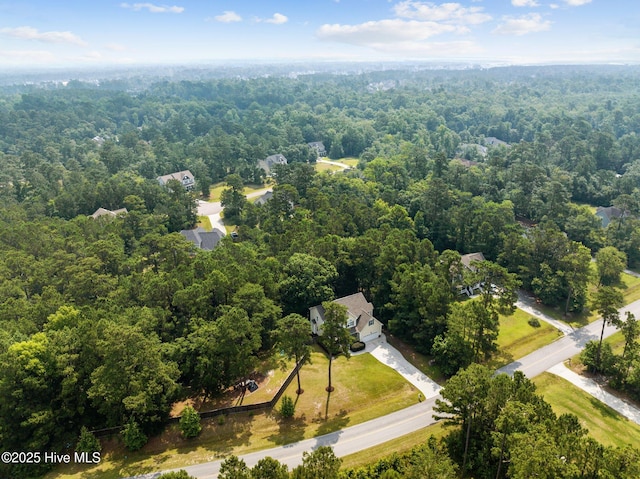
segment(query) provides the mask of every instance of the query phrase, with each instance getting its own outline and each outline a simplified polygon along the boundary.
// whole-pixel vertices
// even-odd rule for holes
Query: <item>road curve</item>
[[[241,456],[250,468],[262,458],[269,456],[292,468],[301,463],[303,453],[323,445],[332,446],[336,455],[340,457],[367,449],[395,438],[414,432],[435,422],[433,415],[433,407],[438,396],[434,396],[424,402],[378,418],[328,434],[298,442]],[[513,374],[516,370],[522,371],[527,377],[531,378],[541,373],[579,353],[588,341],[599,339],[603,321],[598,320],[565,336],[546,346],[498,370],[499,373]],[[200,479],[216,479],[221,460],[192,466],[182,467],[189,474]],[[640,299],[620,309],[621,319],[625,317],[627,311],[632,312],[636,317],[640,317]],[[135,479],[154,479],[160,476],[160,472],[135,476]],[[608,337],[618,330],[612,326],[606,326],[603,337]]]

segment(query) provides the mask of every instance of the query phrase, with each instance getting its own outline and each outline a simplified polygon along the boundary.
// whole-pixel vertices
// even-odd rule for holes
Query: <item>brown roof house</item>
[[[157,177],[157,180],[161,186],[166,186],[167,182],[171,180],[175,180],[181,183],[184,188],[188,190],[191,190],[195,188],[195,179],[192,173],[188,170],[181,171]]]
[[[341,304],[347,307],[348,318],[345,327],[349,329],[356,341],[366,342],[379,337],[382,333],[382,323],[373,316],[373,305],[367,301],[363,294],[360,292],[334,300],[335,303]],[[312,334],[322,335],[322,325],[324,322],[324,309],[322,305],[319,305],[309,308]]]

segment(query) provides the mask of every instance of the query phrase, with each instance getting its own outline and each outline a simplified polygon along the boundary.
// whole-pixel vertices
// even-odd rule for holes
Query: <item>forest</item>
[[[41,88],[36,85],[0,87],[0,356],[0,450],[58,450],[77,441],[83,427],[89,430],[134,423],[149,436],[161,430],[174,401],[194,395],[214,396],[241,379],[276,346],[280,318],[293,314],[306,315],[309,307],[348,294],[363,292],[388,330],[431,357],[448,377],[495,354],[499,314],[511,311],[519,287],[567,315],[617,304],[616,287],[623,268],[640,268],[640,77],[635,67],[513,67],[482,70],[390,70],[348,75],[321,74],[146,82],[143,87],[133,78],[92,83],[77,80]],[[213,251],[197,250],[177,232],[197,225],[197,200],[209,198],[211,187],[221,182],[227,187],[223,200],[227,224],[237,225],[237,238],[225,237]],[[472,428],[474,458],[461,458],[468,418],[463,414],[447,444],[429,448],[431,454],[451,453],[451,467],[471,477],[520,477],[515,452],[510,467],[497,472],[481,458],[492,454],[481,429]],[[549,427],[550,413],[528,393],[518,406],[540,422],[522,425],[491,411],[488,430],[522,443],[526,428]],[[241,194],[243,185],[263,184],[267,178],[257,162],[273,154],[284,154],[289,164],[275,168],[272,200],[258,206]],[[618,386],[640,399],[640,348],[628,348]],[[311,142],[323,141],[330,159],[358,158],[357,167],[343,173],[317,172]],[[156,177],[188,168],[196,177],[196,190],[159,186]],[[474,301],[462,301],[458,285],[463,281],[496,285]],[[461,254],[482,252],[485,259],[470,272],[462,266]],[[93,219],[90,215],[99,208],[128,210],[122,217]],[[594,282],[601,292],[599,304],[588,304],[587,287]],[[2,469],[7,477],[27,477],[43,470]],[[609,372],[598,348],[590,364],[597,370]],[[605,219],[595,214],[598,207],[617,214]],[[569,420],[558,425],[583,435]],[[637,344],[638,332],[633,331],[628,344]],[[597,278],[592,277],[592,257],[597,264]]]

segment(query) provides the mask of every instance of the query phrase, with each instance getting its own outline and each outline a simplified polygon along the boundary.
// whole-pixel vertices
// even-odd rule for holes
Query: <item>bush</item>
[[[601,355],[600,366],[598,369],[597,359],[598,341],[588,341],[580,355],[580,359],[585,366],[587,366],[587,370],[592,373],[600,373],[604,375],[611,375],[616,373],[616,359],[609,343],[603,342],[601,350]]]
[[[188,405],[184,409],[179,423],[182,434],[185,438],[193,438],[199,435],[202,429],[201,423],[201,419],[199,414],[192,406]]]
[[[83,426],[80,433],[79,439],[76,445],[75,450],[77,452],[83,452],[90,453],[97,452],[101,451],[101,445],[99,441],[94,434],[90,432],[87,428]]]
[[[197,479],[192,476],[188,474],[185,470],[181,470],[177,471],[174,471],[162,474],[158,479]]]
[[[366,344],[364,342],[358,341],[351,344],[350,348],[352,352],[357,352],[365,349],[366,348]]]
[[[537,328],[540,327],[540,321],[535,317],[530,317],[528,321],[528,324],[533,327]]]
[[[295,406],[294,402],[292,398],[286,395],[284,395],[281,400],[280,411],[281,415],[285,418],[290,418],[294,416],[295,410]]]
[[[136,421],[130,420],[129,422],[120,433],[122,437],[124,444],[127,449],[131,451],[135,451],[141,449],[146,443],[148,439]]]

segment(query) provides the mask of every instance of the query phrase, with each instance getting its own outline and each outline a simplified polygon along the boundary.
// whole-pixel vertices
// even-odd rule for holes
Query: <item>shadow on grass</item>
[[[498,369],[502,367],[512,363],[515,359],[513,355],[503,350],[499,350],[485,363],[489,368],[494,369]]]
[[[592,397],[589,397],[589,401],[592,407],[598,411],[603,417],[610,418],[616,420],[616,421],[627,420],[626,418],[596,398]]]
[[[304,433],[307,425],[306,418],[303,414],[302,416],[295,418],[279,419],[278,424],[279,430],[277,435],[275,434],[267,437],[267,439],[277,445],[284,445],[300,441],[300,440],[304,439]]]

